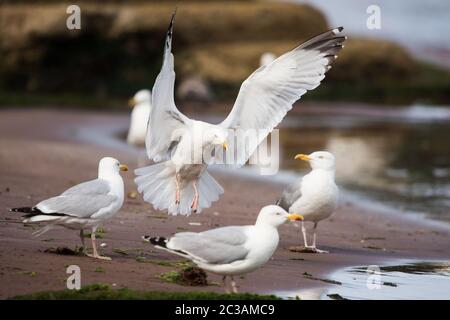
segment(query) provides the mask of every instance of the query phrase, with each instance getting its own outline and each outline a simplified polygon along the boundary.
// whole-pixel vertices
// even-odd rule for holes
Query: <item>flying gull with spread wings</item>
[[[149,120],[146,141],[147,156],[157,164],[135,170],[135,181],[145,201],[152,204],[155,209],[165,210],[174,215],[180,214],[187,215],[209,207],[223,193],[223,189],[207,171],[210,160],[206,155],[212,154],[212,159],[225,156],[227,165],[231,162],[236,167],[244,165],[258,146],[281,121],[297,100],[309,90],[315,89],[324,78],[337,54],[342,48],[346,37],[341,35],[342,27],[330,30],[309,40],[266,65],[259,68],[243,82],[233,108],[224,121],[216,125],[188,118],[177,109],[174,99],[174,89],[175,77],[172,44],[174,13],[166,37],[162,67],[152,90],[152,108]],[[257,132],[256,139],[247,139],[250,131]],[[232,162],[228,155],[233,153]]]

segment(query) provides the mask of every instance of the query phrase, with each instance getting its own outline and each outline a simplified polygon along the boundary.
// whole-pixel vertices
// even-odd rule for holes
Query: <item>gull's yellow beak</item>
[[[294,159],[297,160],[309,161],[313,159],[307,155],[303,154],[297,154]]]
[[[227,150],[228,146],[226,142],[225,141],[222,145],[223,149],[226,150]]]
[[[132,108],[136,105],[136,100],[133,98],[132,98],[128,100],[128,105],[131,109]]]
[[[303,221],[304,219],[305,218],[301,215],[294,213],[293,214],[289,214],[288,217],[289,220],[296,221]]]
[[[119,170],[122,171],[128,171],[128,166],[124,164],[122,164],[119,166]]]

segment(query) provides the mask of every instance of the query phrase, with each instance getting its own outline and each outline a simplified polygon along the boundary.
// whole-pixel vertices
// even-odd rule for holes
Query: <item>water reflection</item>
[[[450,299],[450,263],[441,261],[427,261],[399,260],[385,265],[379,266],[375,265],[367,266],[360,266],[341,269],[328,276],[331,284],[325,287],[319,287],[289,291],[269,292],[286,299],[319,300],[384,300],[417,299]]]
[[[450,265],[446,262],[401,261],[397,264],[381,266],[378,273],[367,272],[369,266],[364,266],[349,268],[339,271],[330,276],[335,280],[341,281],[342,285],[331,288],[320,297],[323,299],[337,299],[341,298],[346,299],[450,299]]]
[[[291,114],[283,121],[279,136],[281,145],[280,156],[280,168],[289,170],[270,177],[270,181],[284,182],[293,178],[289,171],[304,173],[309,170],[306,164],[292,159],[296,153],[308,153],[318,150],[329,150],[337,156],[337,179],[339,184],[358,198],[363,198],[401,210],[424,213],[436,219],[450,221],[450,107],[434,107],[418,105],[405,108],[389,108],[365,106],[359,107],[323,107],[316,105],[298,115]],[[127,145],[120,134],[126,131],[128,120],[119,123],[90,126],[77,130],[77,138],[138,154],[138,150]],[[225,169],[224,173],[255,176],[259,171],[238,171]],[[221,116],[204,114],[202,120],[218,123]]]
[[[433,108],[426,113],[427,108],[414,106],[410,108],[398,110],[391,110],[388,117],[379,114],[371,116],[354,114],[318,115],[310,114],[299,117],[297,128],[290,126],[281,132],[280,137],[284,155],[281,164],[282,168],[305,172],[309,169],[306,165],[293,160],[292,156],[299,152],[306,153],[321,149],[333,152],[337,158],[337,179],[340,184],[351,191],[402,210],[426,213],[437,219],[450,220],[450,108]]]

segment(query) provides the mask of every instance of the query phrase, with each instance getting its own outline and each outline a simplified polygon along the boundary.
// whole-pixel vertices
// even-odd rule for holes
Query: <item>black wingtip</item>
[[[166,50],[170,51],[171,49],[171,45],[173,33],[173,27],[177,10],[177,8],[176,7],[174,11],[172,14],[170,23],[168,29],[165,42]]]
[[[166,248],[166,244],[167,242],[166,238],[162,237],[153,237],[146,235],[147,236],[142,236],[142,239],[147,242],[148,242],[156,246],[157,246],[161,247]]]
[[[177,7],[176,7],[173,12],[172,14],[170,23],[168,29],[168,35],[171,36],[172,36],[173,27],[174,23],[177,10]]]
[[[40,211],[32,207],[19,207],[17,208],[12,208],[8,210],[11,212],[29,213],[28,214],[39,212],[40,214]]]

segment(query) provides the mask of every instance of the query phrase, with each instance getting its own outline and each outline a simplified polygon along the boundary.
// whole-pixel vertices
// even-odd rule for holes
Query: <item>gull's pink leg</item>
[[[176,189],[176,195],[175,204],[180,204],[180,191],[178,178],[178,174],[175,175]]]
[[[97,249],[96,242],[96,238],[95,233],[97,228],[93,228],[91,235],[91,239],[92,243],[93,254],[87,254],[87,256],[98,259],[105,260],[111,260],[111,258],[109,257],[99,255]]]
[[[225,274],[222,279],[222,282],[225,292],[228,294],[232,293],[231,292],[228,285],[226,280],[227,276]]]
[[[194,181],[193,184],[194,190],[195,192],[193,200],[191,207],[191,208],[195,214],[197,212],[198,206],[199,196],[196,184],[198,182]]]

